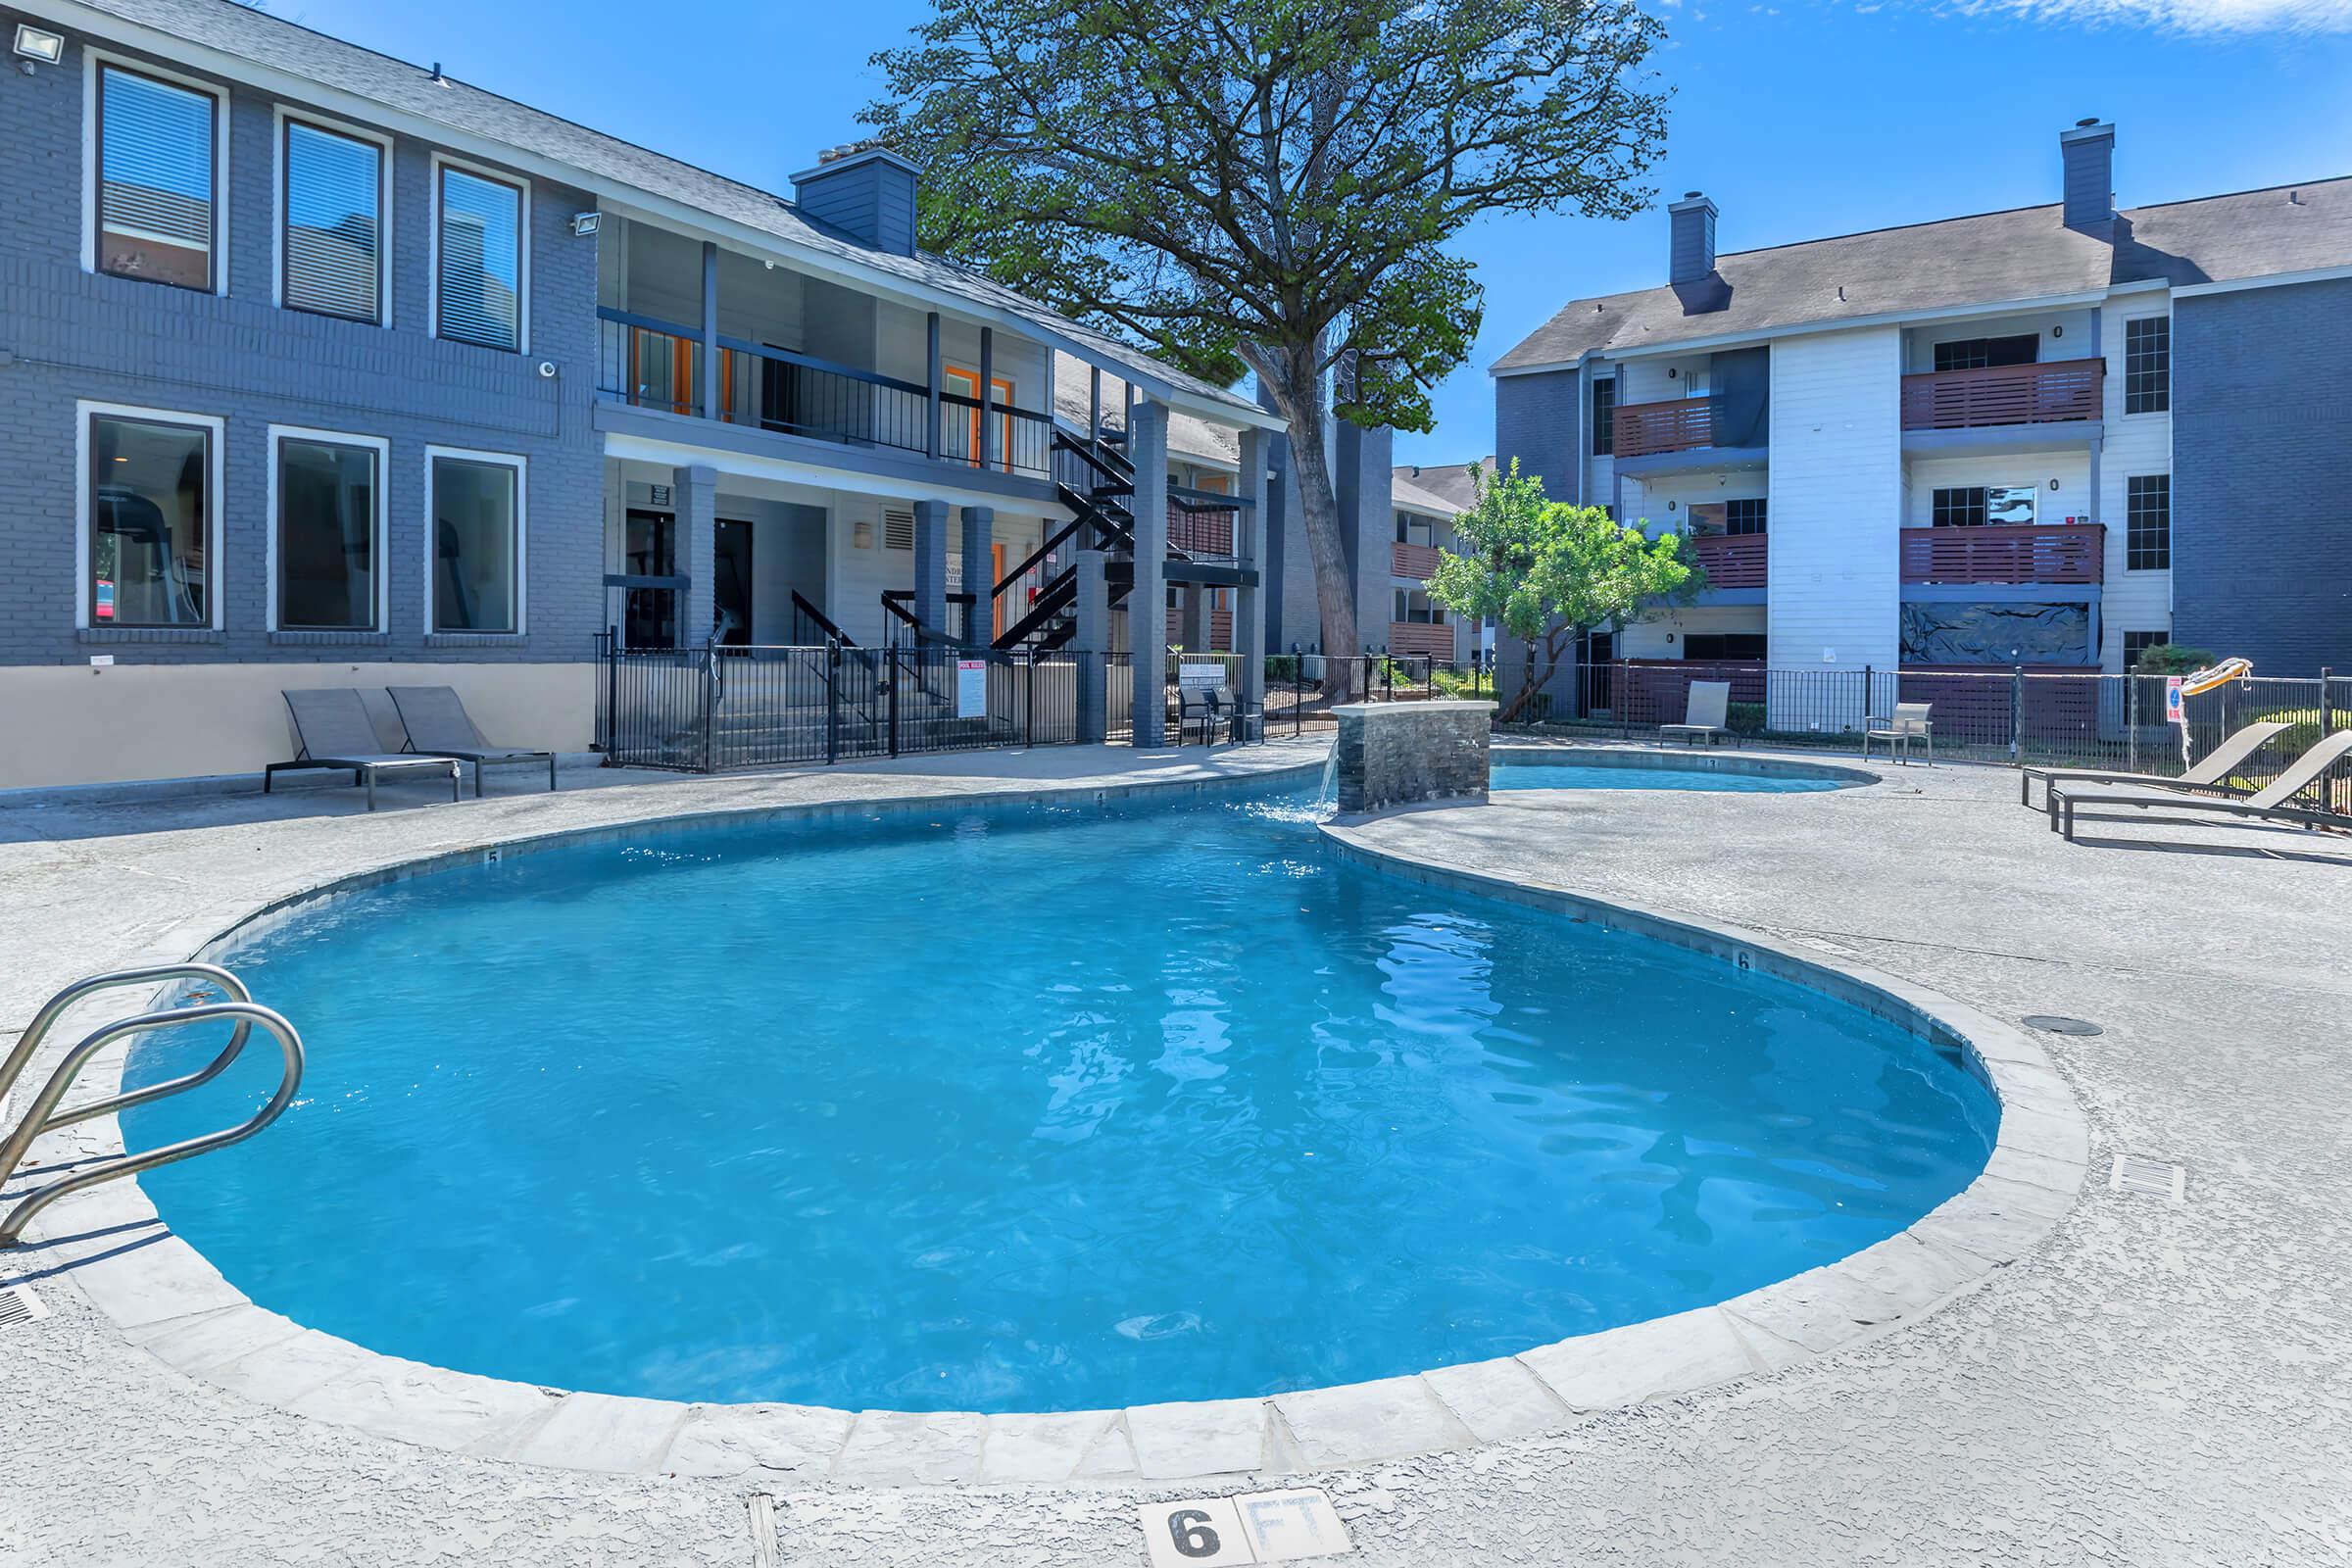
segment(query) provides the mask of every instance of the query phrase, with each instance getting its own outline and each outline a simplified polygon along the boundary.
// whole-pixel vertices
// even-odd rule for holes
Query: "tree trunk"
[[[1495,716],[1495,723],[1517,723],[1551,678],[1559,662],[1562,637],[1573,628],[1562,626],[1549,630],[1541,641],[1530,639],[1525,643],[1526,655],[1521,687],[1507,707]],[[1539,660],[1539,646],[1543,656]]]
[[[1354,699],[1359,643],[1352,570],[1348,564],[1325,444],[1326,414],[1312,355],[1284,357],[1258,368],[1287,425],[1292,470],[1298,484],[1303,527],[1315,583],[1325,660],[1322,692],[1331,703]]]

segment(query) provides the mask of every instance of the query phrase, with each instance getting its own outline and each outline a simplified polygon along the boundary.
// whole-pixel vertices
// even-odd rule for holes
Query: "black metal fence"
[[[1481,657],[1458,662],[1441,661],[1427,655],[1362,655],[1346,657],[1305,654],[1270,655],[1266,661],[1266,691],[1269,733],[1301,734],[1307,723],[1329,719],[1325,687],[1336,666],[1346,666],[1352,700],[1369,702],[1417,701],[1439,698],[1493,700],[1495,691],[1494,663]]]
[[[967,750],[1074,744],[1077,739],[1081,655],[937,647],[710,647],[687,650],[618,649],[610,633],[599,636],[598,746],[611,763],[702,772]]]
[[[1660,724],[1685,722],[1693,683],[1716,680],[1729,685],[1728,728],[1761,744],[1859,749],[1868,720],[1891,717],[1896,704],[1927,704],[1936,756],[2033,765],[2100,766],[2173,776],[2243,725],[2269,720],[2288,725],[2250,761],[2240,779],[2256,785],[2274,776],[2321,735],[2352,724],[2352,677],[2248,678],[2181,699],[2178,723],[2167,709],[2167,676],[2021,669],[1820,669],[1659,661],[1586,665],[1557,677],[1519,710],[1504,702],[1497,720],[1585,729],[1621,738],[1653,735]],[[2352,797],[2352,783],[2336,782],[2337,799]]]

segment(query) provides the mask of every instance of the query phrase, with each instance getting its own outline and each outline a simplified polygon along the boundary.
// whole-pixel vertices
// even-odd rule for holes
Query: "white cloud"
[[[2270,31],[2302,32],[2352,32],[2352,0],[1959,0],[1952,8],[1966,15],[2015,15],[2025,20],[2147,25],[2171,31],[2202,34]]]

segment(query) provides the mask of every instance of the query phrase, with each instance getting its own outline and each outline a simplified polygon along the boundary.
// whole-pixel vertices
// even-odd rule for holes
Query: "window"
[[[96,67],[94,270],[108,273],[206,291],[217,287],[215,229],[219,179],[220,101],[217,96],[106,64]]]
[[[1727,633],[1721,634],[1688,633],[1684,635],[1682,656],[1685,661],[1722,662],[1727,661],[1763,661],[1766,657],[1767,637],[1761,633]]]
[[[2169,643],[2170,631],[2124,631],[2123,636],[2123,668],[2127,671],[2134,670],[2148,648]]]
[[[2128,476],[2127,481],[2127,569],[2167,569],[2170,565],[2170,475]]]
[[[1396,542],[1425,546],[1434,546],[1436,525],[1431,519],[1400,512],[1395,514]]]
[[[1592,455],[1609,456],[1613,454],[1613,427],[1617,384],[1614,378],[1593,381],[1592,395]]]
[[[518,352],[524,340],[523,279],[526,263],[523,189],[514,183],[438,163],[435,242],[435,335]]]
[[[428,630],[437,633],[513,633],[520,630],[520,584],[522,564],[523,463],[518,458],[428,448]]]
[[[2127,415],[2169,412],[2169,317],[2153,317],[2128,319],[2125,323],[2125,411]]]
[[[1424,624],[1444,624],[1446,619],[1445,612],[1436,607],[1425,590],[1397,588],[1393,590],[1393,620],[1399,623]]]
[[[380,143],[285,119],[280,149],[280,302],[289,308],[370,322],[382,321],[384,243],[382,230],[386,154]]]
[[[85,624],[94,628],[209,628],[213,625],[213,522],[217,510],[220,422],[215,419],[120,410],[93,411],[86,407],[83,516]]]
[[[1733,535],[1762,534],[1766,532],[1767,503],[1765,498],[1734,499],[1725,503],[1725,533]]]
[[[1951,370],[2034,364],[2037,358],[2038,334],[2029,333],[2000,337],[1984,337],[1939,342],[1934,345],[1934,371],[1940,372]]]
[[[1981,487],[1937,488],[1934,490],[1932,504],[1932,522],[1934,526],[1983,526],[1986,523],[1987,489]]]
[[[272,631],[381,631],[382,469],[386,447],[380,440],[271,428],[273,452]]]

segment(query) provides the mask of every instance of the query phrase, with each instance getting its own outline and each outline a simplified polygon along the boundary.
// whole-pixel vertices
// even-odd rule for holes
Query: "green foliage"
[[[910,44],[876,55],[889,94],[863,112],[878,140],[926,166],[918,219],[924,244],[1225,386],[1251,368],[1271,387],[1298,438],[1297,404],[1337,365],[1353,367],[1335,411],[1357,423],[1430,428],[1429,388],[1463,361],[1481,323],[1482,292],[1469,266],[1443,247],[1483,214],[1557,212],[1626,218],[1653,195],[1637,181],[1662,150],[1666,98],[1645,66],[1663,28],[1626,0],[936,0]]]
[[[2145,648],[2133,667],[2134,672],[2142,674],[2165,675],[2184,674],[2210,667],[2219,661],[2209,651],[2169,643],[2160,643]]]
[[[1428,587],[1433,602],[1472,618],[1493,618],[1507,634],[1530,644],[1560,628],[1575,633],[1642,618],[1661,603],[1687,599],[1705,583],[1703,571],[1682,558],[1679,535],[1648,539],[1639,527],[1618,524],[1600,509],[1549,502],[1540,478],[1521,475],[1515,459],[1506,474],[1491,479],[1482,466],[1472,470],[1475,503],[1453,525],[1470,549],[1442,558]]]
[[[1755,736],[1763,733],[1767,723],[1767,708],[1763,703],[1731,702],[1727,706],[1727,727],[1742,736]]]

